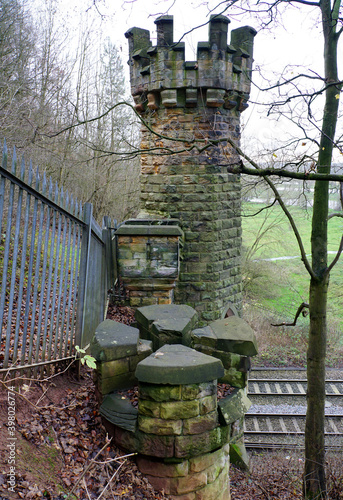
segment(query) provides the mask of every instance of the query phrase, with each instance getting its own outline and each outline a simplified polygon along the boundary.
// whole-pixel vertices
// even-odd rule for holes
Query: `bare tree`
[[[289,221],[297,240],[302,260],[310,279],[308,304],[310,321],[307,357],[307,377],[308,381],[305,447],[304,494],[305,498],[326,498],[324,425],[325,405],[325,365],[327,330],[327,294],[330,272],[340,257],[343,246],[343,236],[338,246],[337,253],[330,264],[328,260],[329,198],[329,184],[330,178],[342,182],[342,176],[331,173],[332,158],[335,152],[342,152],[341,137],[335,138],[338,117],[339,101],[343,81],[338,78],[338,42],[343,29],[343,14],[340,0],[320,0],[319,2],[303,0],[279,0],[275,2],[249,3],[249,12],[263,11],[268,17],[268,22],[272,22],[283,7],[289,8],[298,4],[319,10],[323,35],[324,71],[322,75],[313,72],[305,73],[297,72],[292,76],[279,75],[279,80],[269,90],[275,89],[277,93],[270,102],[268,114],[285,117],[298,127],[299,133],[286,144],[293,149],[293,158],[288,154],[288,160],[269,167],[254,161],[232,142],[232,145],[244,160],[239,167],[233,167],[231,171],[263,178],[273,193],[274,198],[280,205]],[[295,222],[275,183],[276,178],[293,179],[314,182],[314,199],[313,203],[311,245],[312,261],[307,258],[302,239]],[[309,153],[295,156],[296,148],[305,142],[311,142]],[[322,95],[324,99],[322,110],[316,103]],[[301,111],[297,116],[296,109],[302,103]],[[311,83],[316,82],[316,89]]]

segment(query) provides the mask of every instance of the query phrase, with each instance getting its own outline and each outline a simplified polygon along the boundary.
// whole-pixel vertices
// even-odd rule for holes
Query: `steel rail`
[[[281,393],[277,392],[248,392],[248,397],[255,396],[277,396],[282,397],[293,396],[297,397],[302,396],[300,397],[304,397],[307,395],[304,393],[298,393],[290,392],[286,393],[286,392]],[[326,397],[341,397],[343,396],[343,392],[341,393],[326,393]]]
[[[257,379],[253,378],[248,379],[248,383],[300,383],[307,383],[307,379],[302,378],[300,379],[275,379],[261,378]],[[343,379],[328,379],[324,382],[327,384],[333,383],[336,384],[343,384]]]
[[[271,436],[278,435],[283,435],[287,436],[294,435],[305,435],[305,431],[276,431],[278,430],[272,431],[263,431],[265,430],[254,431],[250,430],[252,431],[244,431],[244,435],[273,435]],[[340,433],[334,432],[325,432],[324,435],[327,436],[343,436],[343,433],[339,432]]]
[[[282,413],[260,412],[251,412],[250,414],[249,410],[245,415],[245,417],[270,417],[280,418],[287,417],[285,418],[292,417],[299,417],[304,418],[306,417],[306,413]],[[327,414],[326,413],[325,418],[343,418],[343,413],[338,414],[334,413],[336,414]]]
[[[304,451],[305,448],[304,445],[291,443],[267,443],[263,442],[257,443],[251,443],[245,442],[246,449],[269,450],[277,450],[281,449],[288,450],[295,450]],[[342,446],[329,445],[325,445],[325,451],[337,451],[342,452]]]

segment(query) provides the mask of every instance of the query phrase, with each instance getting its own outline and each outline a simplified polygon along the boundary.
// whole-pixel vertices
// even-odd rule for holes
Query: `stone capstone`
[[[189,344],[191,333],[197,322],[197,314],[195,310],[189,306],[185,305],[167,304],[165,305],[153,305],[137,308],[135,315],[141,336],[152,341],[155,350],[166,344]]]
[[[185,305],[169,304],[161,306],[157,305],[158,306],[153,305],[139,308],[136,311],[135,316],[137,323],[147,329],[156,321],[168,321],[172,322],[178,319],[188,320],[194,329],[197,319],[197,314],[195,310],[189,306]]]
[[[220,422],[224,425],[228,425],[240,419],[249,409],[251,405],[251,401],[249,399],[245,394],[245,391],[242,389],[235,389],[233,393],[229,395],[225,398],[218,401],[218,406],[219,418]]]
[[[249,457],[247,453],[246,449],[243,443],[231,443],[230,446],[230,459],[231,463],[238,467],[242,469],[248,469],[249,467]]]
[[[141,382],[156,384],[169,384],[173,385],[182,384],[191,384],[209,381],[220,378],[224,374],[224,370],[221,361],[217,359],[198,352],[185,346],[176,344],[178,345],[166,345],[139,363],[136,370],[136,377]]]
[[[129,400],[123,397],[117,393],[113,392],[105,397],[100,407],[100,414],[104,417],[110,422],[119,427],[128,431],[134,432],[136,428],[138,415],[138,410],[132,406]]]
[[[244,356],[253,356],[257,354],[257,341],[253,330],[244,320],[236,316],[232,316],[227,318],[217,320],[211,323],[206,327],[194,330],[191,335],[192,342],[192,346],[197,344],[210,347],[216,350],[221,351],[235,353]]]
[[[135,371],[138,363],[151,354],[152,350],[152,343],[147,340],[142,340],[138,338],[139,331],[135,328],[110,320],[106,320],[99,325],[91,342],[91,354],[95,357],[97,368],[94,377],[97,393],[100,399],[105,395],[115,390],[122,388],[128,388],[138,383],[135,377]]]
[[[137,329],[115,321],[108,319],[99,324],[90,345],[91,354],[96,360],[101,362],[114,360],[137,354],[139,335],[139,330]]]

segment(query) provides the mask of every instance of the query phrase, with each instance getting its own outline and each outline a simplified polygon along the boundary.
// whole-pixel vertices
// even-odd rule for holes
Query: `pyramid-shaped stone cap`
[[[179,319],[183,318],[182,325],[182,329],[184,329],[187,320],[192,328],[195,326],[197,319],[197,313],[193,308],[187,305],[167,304],[165,305],[156,305],[144,306],[137,309],[135,313],[135,317],[138,323],[148,329],[152,323],[156,321],[159,322],[163,321],[163,322],[166,327],[166,321],[170,322],[171,325]]]
[[[156,384],[160,384],[181,385],[199,383],[215,380],[223,376],[224,372],[222,362],[218,359],[196,351],[180,344],[166,345],[139,363],[136,370],[136,377],[141,382]]]
[[[194,330],[191,335],[193,346],[198,344],[211,347],[221,351],[230,352],[246,356],[253,356],[257,354],[257,342],[254,332],[247,322],[236,316],[232,316],[230,317],[214,321],[206,327]]]
[[[110,361],[123,358],[128,356],[132,356],[137,354],[139,335],[139,329],[111,320],[106,320],[98,325],[90,345],[91,355],[98,361]]]

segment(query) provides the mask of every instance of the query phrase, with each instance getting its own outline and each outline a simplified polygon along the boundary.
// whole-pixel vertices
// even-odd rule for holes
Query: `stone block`
[[[196,491],[196,500],[204,500],[221,498],[223,500],[230,500],[229,483],[229,476],[228,478],[229,470],[229,462],[227,462],[215,481],[206,485],[205,487],[198,491]]]
[[[169,496],[170,500],[195,500],[195,492],[191,492],[183,495],[171,495]]]
[[[138,426],[141,432],[144,432],[149,434],[164,435],[180,435],[182,430],[182,420],[170,420],[159,418],[155,418],[142,415],[138,415]]]
[[[199,336],[194,338],[201,343],[195,343],[192,347],[197,350],[205,354],[213,356],[221,360],[223,364],[224,370],[232,368],[239,370],[245,371],[245,367],[249,364],[244,360],[251,359],[240,355],[229,352],[221,351],[211,346],[207,345],[207,341],[205,336],[201,337]]]
[[[103,396],[114,391],[118,389],[124,389],[129,388],[136,384],[137,380],[133,372],[128,372],[122,374],[106,378],[102,378],[99,373],[97,376],[97,388],[100,394]]]
[[[231,463],[240,468],[246,471],[249,467],[249,459],[244,443],[231,443],[230,446],[230,459]]]
[[[201,434],[194,435],[178,436],[175,439],[175,457],[180,458],[187,458],[209,452],[219,448],[222,443],[222,436],[219,426],[211,431],[206,432]]]
[[[208,484],[212,483],[216,480],[223,469],[225,465],[228,458],[228,457],[223,458],[220,462],[217,462],[206,470],[207,476],[207,482]]]
[[[132,448],[131,451],[134,450],[144,455],[149,456],[163,458],[170,458],[174,456],[174,436],[167,435],[165,436],[159,436],[151,434],[144,433],[140,431],[136,431],[135,435],[136,439],[136,448]]]
[[[171,464],[167,464],[157,460],[150,460],[145,457],[139,456],[137,458],[137,464],[140,471],[144,474],[148,474],[152,476],[167,477],[184,477],[188,475],[189,469],[189,464],[188,460],[182,461],[181,463]]]
[[[217,411],[213,411],[210,413],[205,414],[207,415],[203,415],[196,417],[183,420],[183,435],[194,434],[200,434],[213,429],[218,425],[218,415]]]
[[[228,425],[242,418],[251,406],[251,402],[246,395],[244,389],[236,389],[233,393],[218,401],[218,405],[219,419],[224,425]]]
[[[162,103],[164,106],[169,108],[172,107],[176,107],[177,103],[177,91],[175,90],[163,90],[165,91],[161,91],[161,95]]]
[[[164,493],[169,495],[171,492],[171,478],[167,477],[161,477],[149,475],[147,474],[146,476],[151,485],[158,491],[164,491]]]
[[[171,493],[180,495],[192,492],[200,488],[201,488],[207,484],[207,474],[204,472],[199,472],[197,473],[190,474],[186,477],[173,478],[171,486]]]
[[[215,381],[210,381],[212,382],[207,382],[199,384],[193,384],[185,385],[181,386],[182,392],[182,400],[190,400],[204,398],[208,396],[212,396],[217,394],[217,385]]]
[[[124,358],[106,362],[100,362],[102,363],[97,362],[97,370],[101,377],[104,379],[125,373],[127,373],[130,371],[129,358],[128,357]]]
[[[138,411],[140,415],[144,415],[150,417],[159,418],[160,416],[160,403],[154,402],[156,401],[147,400],[143,400],[140,395],[139,400],[139,402]]]
[[[129,431],[117,426],[111,425],[114,426],[110,430],[106,424],[105,426],[109,433],[109,435],[113,436],[115,444],[120,448],[132,453],[133,451],[137,451],[138,447],[138,441],[135,433]]]
[[[199,409],[200,415],[204,415],[213,411],[217,411],[217,395],[215,394],[211,396],[206,396],[200,399],[199,400]]]
[[[188,401],[163,402],[161,402],[160,413],[161,418],[168,419],[186,419],[194,417],[199,415],[199,400],[192,400]]]
[[[110,361],[138,354],[137,350],[139,334],[139,330],[137,329],[115,321],[110,320],[106,320],[98,325],[90,345],[90,351],[92,356],[98,361]]]
[[[140,383],[139,386],[140,400],[147,399],[158,402],[165,401],[176,401],[181,400],[182,392],[182,385],[167,385],[163,386],[155,384],[150,384]]]
[[[231,425],[230,438],[230,442],[234,443],[238,442],[243,439],[244,435],[244,416],[243,416],[237,420],[234,421]]]
[[[202,471],[211,467],[219,462],[220,463],[225,462],[227,455],[227,453],[224,448],[219,448],[221,449],[192,458],[189,461],[189,470],[192,472],[197,472]]]
[[[217,382],[229,384],[233,387],[240,388],[245,388],[247,384],[247,373],[240,372],[235,369],[236,368],[230,368],[232,369],[224,370],[225,372],[224,376],[217,380],[219,381]]]

